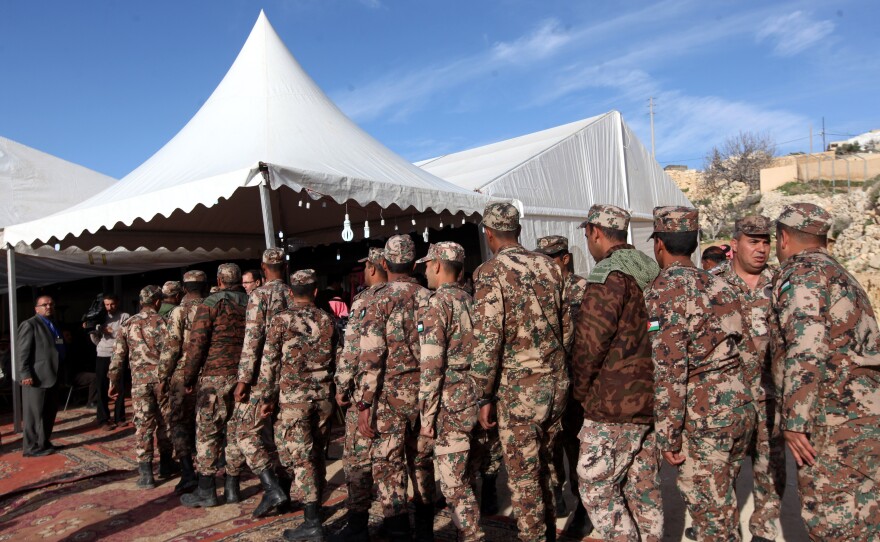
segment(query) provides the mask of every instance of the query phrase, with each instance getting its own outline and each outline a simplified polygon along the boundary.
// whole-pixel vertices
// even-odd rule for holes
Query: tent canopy
[[[6,242],[31,245],[60,242],[61,246],[123,248],[247,249],[264,243],[258,184],[265,183],[274,190],[269,203],[276,229],[310,243],[338,241],[347,201],[353,224],[383,218],[410,218],[417,215],[468,216],[482,211],[488,197],[446,182],[402,159],[355,125],[327,97],[298,64],[262,12],[233,65],[208,100],[180,132],[148,160],[110,188],[72,208],[40,220],[12,226],[6,230]],[[389,221],[387,233],[373,227],[375,234],[391,234],[393,226]]]

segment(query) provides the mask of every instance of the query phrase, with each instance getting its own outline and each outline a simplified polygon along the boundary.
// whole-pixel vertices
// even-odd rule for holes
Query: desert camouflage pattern
[[[184,346],[184,355],[186,359],[184,381],[186,385],[192,387],[200,376],[231,376],[236,378],[243,345],[248,297],[241,286],[234,286],[210,294],[202,303],[197,305],[188,342]]]
[[[486,227],[500,231],[514,231],[519,225],[520,214],[518,209],[511,203],[490,203],[485,207],[481,224]]]
[[[305,269],[303,270],[299,270],[292,273],[290,279],[291,285],[298,286],[304,286],[318,283],[317,282],[317,273],[312,269]]]
[[[660,454],[656,446],[653,429],[646,424],[600,422],[585,419],[578,436],[581,445],[576,470],[579,481],[580,497],[601,540],[659,542],[663,535],[663,513],[659,474]]]
[[[478,474],[485,478],[497,476],[500,470],[503,460],[503,455],[497,425],[489,430],[484,429],[481,425],[477,424],[473,431],[471,443],[470,461],[472,466],[471,469],[475,477]]]
[[[169,297],[177,295],[183,295],[184,291],[182,283],[179,281],[168,281],[163,284],[162,289],[162,297]]]
[[[326,482],[326,467],[324,451],[329,437],[329,421],[333,411],[333,405],[329,397],[302,403],[282,405],[275,426],[275,442],[281,462],[294,482],[291,488],[291,498],[305,503],[320,502]]]
[[[460,539],[467,542],[484,540],[485,536],[480,526],[480,509],[473,490],[473,475],[470,463],[469,452],[473,430],[477,423],[478,410],[475,401],[467,405],[462,405],[458,411],[442,406],[435,422],[435,455],[437,459],[437,473],[439,477],[441,491],[451,508],[451,515],[453,522],[461,534]]]
[[[521,541],[544,540],[548,527],[553,529],[555,512],[549,478],[551,468],[553,444],[561,427],[561,419],[568,395],[568,377],[565,348],[571,336],[570,306],[564,302],[563,282],[560,269],[551,259],[515,244],[500,249],[495,257],[481,265],[475,272],[474,337],[472,372],[482,397],[496,397],[499,436],[509,476],[514,510]]]
[[[192,270],[184,273],[183,280],[184,283],[189,282],[207,282],[207,275],[203,271],[199,270]]]
[[[133,421],[135,428],[135,445],[138,463],[153,461],[154,433],[157,440],[160,453],[172,452],[168,428],[162,413],[166,409],[167,398],[158,394],[158,367],[164,332],[165,320],[151,307],[146,307],[122,324],[115,345],[107,378],[119,390],[119,380],[125,363],[129,364],[132,377],[132,393]]]
[[[259,362],[262,355],[267,332],[266,328],[273,317],[293,304],[293,294],[289,286],[280,280],[276,279],[269,281],[252,291],[248,299],[246,310],[246,323],[243,346],[238,368],[238,382],[253,385],[259,372]]]
[[[569,247],[568,238],[560,235],[550,235],[538,239],[535,251],[536,252],[550,256],[565,251],[567,252]]]
[[[592,224],[611,229],[623,231],[628,229],[630,218],[630,213],[623,209],[614,205],[602,204],[594,204],[589,210],[586,218],[578,227],[585,228],[588,224]]]
[[[369,261],[372,265],[381,266],[381,263],[384,259],[384,248],[370,247],[368,251],[368,256],[358,260],[359,263],[365,263]]]
[[[734,238],[740,233],[751,236],[767,236],[771,235],[774,225],[772,220],[762,215],[754,215],[740,218],[735,221],[734,230]]]
[[[241,284],[242,276],[242,272],[239,266],[233,263],[225,263],[218,266],[217,277],[220,282],[228,287],[239,285]]]
[[[880,477],[880,381],[876,373],[880,362],[880,335],[875,314],[863,287],[823,248],[812,248],[795,255],[782,264],[773,288],[773,364],[782,375],[782,429],[807,434],[817,452],[816,465],[799,468],[798,481],[803,503],[803,516],[812,538],[824,540],[860,540],[877,539],[880,528],[877,481]]]
[[[677,232],[699,231],[699,213],[697,209],[681,206],[661,206],[653,208],[654,228],[654,233]]]
[[[255,475],[259,475],[262,471],[271,466],[271,453],[274,449],[273,443],[266,443],[264,439],[264,431],[267,425],[271,424],[271,418],[261,418],[259,414],[259,402],[252,395],[244,403],[235,402],[227,428],[227,440],[225,448],[226,464],[225,468],[226,474],[236,476],[241,474],[245,463]]]
[[[426,256],[417,260],[416,263],[423,263],[435,260],[442,260],[454,262],[463,263],[465,258],[465,253],[464,249],[460,244],[450,241],[444,241],[430,245]]]
[[[386,243],[383,255],[385,260],[391,263],[402,264],[415,261],[415,246],[411,237],[407,234],[405,235],[397,235],[390,237]]]
[[[213,476],[220,471],[220,462],[224,452],[224,441],[227,434],[228,423],[232,415],[235,404],[233,396],[233,391],[236,384],[236,379],[234,373],[224,375],[203,375],[198,378],[198,385],[196,393],[196,454],[194,462],[195,469],[200,475]]]
[[[785,206],[777,219],[777,222],[791,227],[802,232],[819,236],[825,235],[829,232],[834,218],[823,208],[811,203],[793,203]]]
[[[277,247],[269,248],[264,251],[262,257],[262,263],[273,265],[281,264],[285,262],[285,252],[283,248]]]

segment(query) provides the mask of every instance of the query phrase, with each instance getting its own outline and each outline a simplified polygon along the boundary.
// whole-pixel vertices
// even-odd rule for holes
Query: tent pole
[[[264,182],[259,185],[262,217],[264,229],[265,240],[267,249],[276,247],[273,221],[271,205],[271,195],[269,183],[269,173],[268,168],[265,163],[260,162],[260,170],[264,178]]]
[[[620,161],[620,166],[622,178],[622,182],[626,199],[627,211],[631,213],[633,212],[630,199],[630,191],[628,175],[625,156],[626,148],[624,141],[625,130],[622,118],[618,112],[618,125],[620,132],[620,136],[618,141],[619,145]],[[631,219],[628,229],[629,242],[634,245],[634,235],[632,223]]]
[[[22,414],[21,393],[18,371],[18,361],[19,357],[17,339],[17,299],[15,259],[15,251],[13,246],[7,243],[7,272],[9,299],[9,332],[13,403],[13,428],[16,433],[21,433],[21,418]]]

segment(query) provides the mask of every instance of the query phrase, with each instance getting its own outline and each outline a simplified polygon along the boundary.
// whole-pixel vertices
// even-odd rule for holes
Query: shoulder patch
[[[781,286],[780,291],[780,295],[791,289],[791,285],[790,281],[786,280]]]
[[[417,332],[420,333],[424,332],[424,325],[422,321],[419,321],[417,325]]]
[[[660,323],[659,319],[652,319],[648,321],[647,330],[649,332],[655,332],[660,330]]]

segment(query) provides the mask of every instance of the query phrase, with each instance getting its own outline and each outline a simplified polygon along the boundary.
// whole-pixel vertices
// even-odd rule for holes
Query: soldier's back
[[[276,327],[281,339],[281,360],[279,376],[279,387],[282,403],[295,403],[318,399],[325,399],[329,396],[333,358],[333,343],[335,330],[332,317],[328,313],[312,304],[294,303],[286,309],[280,312],[273,318],[271,325]]]

